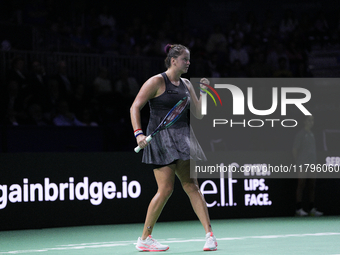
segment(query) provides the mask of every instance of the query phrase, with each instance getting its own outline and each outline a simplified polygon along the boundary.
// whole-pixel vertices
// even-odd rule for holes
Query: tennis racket
[[[179,101],[167,114],[156,129],[146,138],[147,143],[149,143],[157,133],[169,127],[175,123],[181,116],[189,103],[189,97],[185,97]],[[137,153],[142,149],[138,146],[133,150]]]

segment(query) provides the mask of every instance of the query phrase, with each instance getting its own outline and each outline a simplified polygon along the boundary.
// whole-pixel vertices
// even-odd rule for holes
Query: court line
[[[56,245],[60,247],[49,248],[45,248],[32,250],[16,250],[12,251],[0,252],[0,254],[20,254],[38,252],[58,251],[58,250],[62,251],[71,250],[87,249],[100,248],[105,248],[119,246],[126,246],[136,244],[136,241],[118,241],[114,242],[107,242],[85,243],[78,244]],[[243,240],[246,239],[267,239],[280,238],[299,237],[322,236],[327,236],[340,235],[340,233],[336,232],[325,232],[323,233],[313,233],[297,234],[275,235],[252,236],[238,237],[233,237],[217,238],[218,241]],[[169,239],[157,240],[163,243],[173,243],[194,242],[201,242],[206,240],[203,238],[183,239],[173,238],[169,238]],[[336,255],[340,255],[340,254],[333,254]]]

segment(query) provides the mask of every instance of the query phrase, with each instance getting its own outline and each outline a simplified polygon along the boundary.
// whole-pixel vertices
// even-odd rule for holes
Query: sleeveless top
[[[190,125],[188,115],[189,105],[180,118],[170,127],[161,131],[155,135],[148,146],[144,148],[142,160],[143,163],[159,165],[167,165],[178,159],[185,160],[191,159],[198,160],[206,160],[204,153],[198,143]],[[185,97],[189,97],[190,101],[190,93],[187,87],[184,83],[182,79],[180,79],[180,84],[177,86],[171,83],[171,82],[165,73],[162,73],[165,83],[165,92],[159,96],[149,100],[150,113],[150,117],[146,132],[149,136],[157,127],[166,115],[173,107],[177,102]]]

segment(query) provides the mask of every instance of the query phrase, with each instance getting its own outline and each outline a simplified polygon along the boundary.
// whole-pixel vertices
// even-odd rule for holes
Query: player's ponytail
[[[164,47],[164,50],[167,55],[168,54],[170,50],[173,46],[174,45],[168,44]]]

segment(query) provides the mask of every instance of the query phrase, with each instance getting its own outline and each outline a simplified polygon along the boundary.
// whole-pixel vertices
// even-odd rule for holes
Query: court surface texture
[[[274,255],[317,255],[340,255],[340,216],[325,216],[323,217],[303,217],[240,219],[212,220],[212,227],[218,242],[218,250],[207,254]],[[135,248],[136,241],[142,230],[143,224],[110,225],[90,226],[29,230],[0,231],[0,254],[40,254],[44,255],[61,254],[79,254],[83,255],[92,254],[98,255],[103,254],[141,254]],[[153,235],[160,243],[169,245],[170,249],[163,254],[197,254],[208,253],[203,251],[205,233],[198,220],[196,221],[161,222],[156,224]]]

